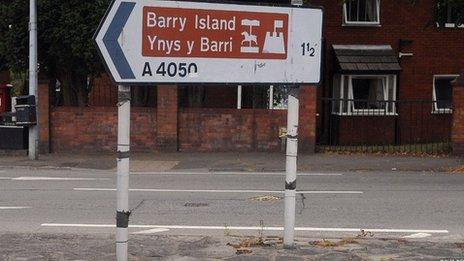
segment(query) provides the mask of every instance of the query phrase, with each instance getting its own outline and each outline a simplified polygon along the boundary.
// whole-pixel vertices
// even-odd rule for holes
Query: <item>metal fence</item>
[[[451,148],[450,139],[451,135],[452,113],[451,103],[446,101],[400,100],[401,101],[338,99],[320,99],[318,103],[317,138],[317,146],[320,151],[349,151],[372,152],[427,153],[435,154],[449,152]]]

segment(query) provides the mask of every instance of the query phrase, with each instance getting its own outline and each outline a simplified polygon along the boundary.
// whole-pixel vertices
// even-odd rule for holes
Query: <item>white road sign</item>
[[[121,84],[166,83],[319,83],[321,74],[322,26],[323,12],[320,8],[270,6],[241,4],[222,4],[218,3],[142,0],[132,1],[115,0],[103,20],[95,36],[95,40],[110,74],[115,82]]]

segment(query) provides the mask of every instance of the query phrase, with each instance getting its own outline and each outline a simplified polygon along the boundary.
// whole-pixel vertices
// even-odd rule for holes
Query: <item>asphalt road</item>
[[[359,234],[360,228],[370,231],[377,237],[426,237],[430,240],[464,240],[464,227],[462,223],[464,212],[464,175],[426,172],[350,172],[346,173],[304,173],[298,177],[297,213],[296,218],[297,236],[334,237]],[[208,235],[230,233],[254,235],[263,231],[270,234],[281,234],[283,223],[283,198],[284,175],[279,173],[137,173],[130,176],[130,204],[133,211],[130,222],[132,233],[190,235]],[[37,169],[0,167],[0,233],[70,233],[77,234],[100,233],[107,234],[114,233],[116,194],[116,174],[112,171],[73,169]],[[259,196],[273,196],[267,199]]]

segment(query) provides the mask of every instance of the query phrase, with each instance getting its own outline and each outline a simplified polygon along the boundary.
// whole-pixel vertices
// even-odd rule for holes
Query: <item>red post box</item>
[[[10,99],[11,101],[10,92],[10,88],[13,87],[9,84],[0,84],[0,113],[6,112],[10,110]]]

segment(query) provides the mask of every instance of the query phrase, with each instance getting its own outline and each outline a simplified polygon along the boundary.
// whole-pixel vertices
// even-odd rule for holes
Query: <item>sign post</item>
[[[116,219],[117,223],[116,244],[117,261],[127,260],[128,256],[128,228],[130,212],[128,200],[130,167],[129,157],[130,153],[130,114],[131,106],[130,99],[131,95],[130,88],[131,87],[120,85],[118,87],[118,131],[117,138],[118,142],[117,147],[117,215]]]
[[[295,218],[296,206],[296,189],[297,167],[298,137],[299,113],[299,92],[300,86],[297,86],[289,92],[288,97],[287,124],[287,137],[286,160],[285,198],[284,201],[284,248],[289,249],[294,249],[294,243]],[[303,4],[301,0],[291,0],[291,5],[300,6]],[[305,48],[303,44],[303,53]]]
[[[229,4],[198,2],[155,0],[114,0],[95,34],[94,39],[107,70],[113,81],[119,85],[118,124],[118,176],[117,247],[118,260],[127,260],[127,230],[130,212],[128,208],[130,107],[130,85],[187,83],[192,84],[232,84],[241,86],[246,84],[279,85],[319,84],[321,76],[322,38],[322,27],[323,13],[321,8],[298,6],[273,6],[246,4]],[[295,217],[295,192],[298,120],[298,87],[289,95],[285,206],[285,247],[293,247],[293,240]]]
[[[287,125],[287,132],[286,165],[285,193],[284,206],[285,204],[284,214],[284,248],[289,249],[294,248],[295,209],[296,203],[296,189],[297,167],[298,136],[299,108],[299,86],[295,86],[289,93],[288,98]]]

